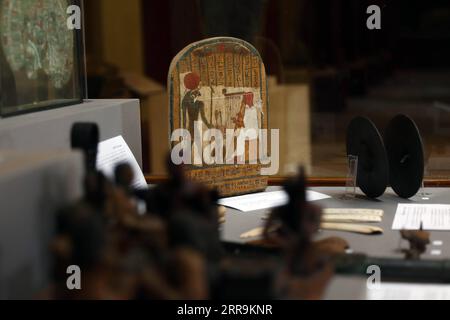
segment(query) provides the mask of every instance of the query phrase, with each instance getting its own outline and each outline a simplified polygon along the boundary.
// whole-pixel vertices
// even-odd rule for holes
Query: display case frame
[[[309,187],[346,187],[346,178],[339,178],[335,177],[325,178],[311,177],[307,179]],[[424,188],[450,188],[450,179],[429,178],[425,178],[424,183]],[[145,176],[148,183],[152,185],[164,183],[168,182],[169,179],[167,175],[156,175],[146,174]],[[268,186],[282,186],[288,181],[290,177],[284,176],[280,176],[276,177],[270,177],[268,180]]]

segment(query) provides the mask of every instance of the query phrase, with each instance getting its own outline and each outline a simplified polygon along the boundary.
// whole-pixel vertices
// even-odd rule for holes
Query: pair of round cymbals
[[[364,194],[371,198],[378,198],[384,193],[388,185],[402,198],[412,198],[421,188],[424,175],[424,149],[419,130],[413,120],[404,115],[398,115],[389,123],[383,140],[377,128],[370,119],[363,117],[354,118],[347,129],[347,155],[358,156],[357,184]]]

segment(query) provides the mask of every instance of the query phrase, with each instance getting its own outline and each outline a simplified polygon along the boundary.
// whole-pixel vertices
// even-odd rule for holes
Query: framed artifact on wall
[[[35,0],[31,1],[15,0],[0,0],[0,116],[5,117],[81,103],[86,94],[83,32],[82,28],[70,26],[71,19],[82,19],[81,10],[70,11],[69,8],[82,9],[82,0]]]

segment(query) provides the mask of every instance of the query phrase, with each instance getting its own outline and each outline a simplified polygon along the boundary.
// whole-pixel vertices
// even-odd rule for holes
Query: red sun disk
[[[197,89],[200,83],[200,76],[197,74],[193,72],[191,72],[185,76],[184,81],[185,87],[189,90],[193,90]]]

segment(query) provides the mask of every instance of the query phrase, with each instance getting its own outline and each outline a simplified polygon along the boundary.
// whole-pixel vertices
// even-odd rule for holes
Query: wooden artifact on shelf
[[[258,155],[259,139],[259,129],[268,129],[268,105],[266,72],[260,56],[256,49],[247,42],[235,38],[222,37],[205,40],[189,45],[174,58],[171,65],[168,78],[170,118],[170,136],[176,129],[185,129],[191,137],[191,160],[186,175],[191,179],[218,189],[222,197],[260,191],[267,187],[268,179],[261,175],[261,165],[258,160],[262,156],[260,151]],[[211,142],[203,142],[206,129],[213,129],[222,134],[223,144],[208,153],[216,161],[205,161],[204,155],[205,149]],[[247,136],[244,149],[237,148],[238,139]],[[172,149],[181,141],[170,141]],[[234,136],[227,136],[228,130],[234,130]],[[217,150],[222,150],[222,154],[218,154]],[[195,140],[196,133],[200,138]]]

